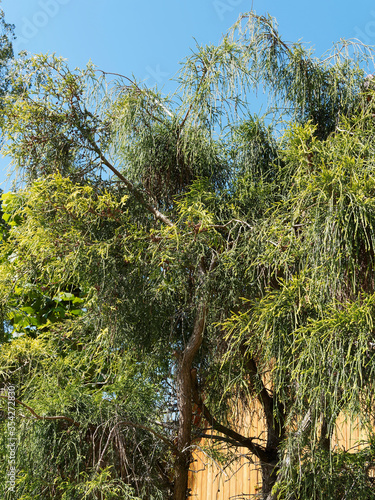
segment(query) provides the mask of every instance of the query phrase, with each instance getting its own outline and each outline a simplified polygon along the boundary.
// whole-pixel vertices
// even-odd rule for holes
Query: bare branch
[[[71,424],[79,428],[81,424],[75,421],[71,418],[66,416],[41,416],[36,413],[31,407],[15,398],[14,401],[18,404],[24,407],[30,411],[30,412],[36,419],[41,420],[65,420]],[[0,399],[1,398],[9,400],[9,396],[0,395]]]
[[[216,431],[227,436],[230,440],[230,444],[234,445],[236,442],[238,447],[246,447],[255,455],[261,460],[266,460],[267,458],[266,452],[265,448],[255,443],[254,442],[254,438],[248,438],[242,435],[230,428],[219,423],[213,416],[206,405],[204,403],[198,392],[196,385],[192,383],[193,389],[192,388],[193,399],[194,403],[200,408],[204,417],[212,427]]]
[[[178,455],[180,453],[176,446],[168,439],[159,433],[155,431],[151,428],[146,426],[129,421],[121,421],[116,425],[120,426],[118,425],[128,426],[141,429],[146,431],[149,432],[162,441],[170,448],[171,448],[174,453]]]

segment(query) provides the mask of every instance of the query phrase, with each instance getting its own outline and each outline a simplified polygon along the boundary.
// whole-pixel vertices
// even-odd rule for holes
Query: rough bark
[[[262,480],[262,500],[277,500],[278,496],[274,493],[272,491],[277,481],[278,477],[278,473],[280,469],[279,462],[277,459],[274,463],[263,464],[261,468]]]
[[[184,350],[179,356],[177,370],[177,386],[178,390],[177,397],[177,402],[179,417],[179,427],[177,439],[177,444],[178,454],[176,458],[175,467],[174,493],[173,500],[185,500],[188,495],[188,478],[189,468],[191,461],[191,441],[192,419],[192,389],[191,370],[193,361],[202,343],[207,309],[206,304],[201,304],[198,309],[196,316],[193,332]]]
[[[271,459],[269,463],[261,463],[262,483],[262,498],[265,500],[277,500],[277,495],[272,494],[272,490],[277,480],[277,475],[279,468],[279,461],[276,453],[276,456],[274,460]]]

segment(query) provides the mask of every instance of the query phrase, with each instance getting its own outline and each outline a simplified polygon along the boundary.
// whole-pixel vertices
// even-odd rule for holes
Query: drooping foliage
[[[14,38],[14,26],[6,22],[4,13],[2,9],[0,9],[0,77],[0,95],[2,96],[11,90],[11,81],[8,74],[9,66],[9,62],[13,57],[13,49],[12,42]]]
[[[28,445],[17,456],[17,493],[24,498],[167,498],[186,499],[192,450],[205,437],[206,453],[232,463],[244,447],[262,470],[262,498],[311,499],[373,498],[373,407],[375,355],[374,346],[374,213],[373,89],[365,82],[365,65],[372,66],[372,53],[365,47],[344,42],[319,59],[305,45],[283,43],[273,19],[249,14],[242,17],[217,46],[198,47],[182,66],[175,95],[166,97],[122,76],[115,80],[91,67],[72,72],[63,60],[49,56],[25,56],[14,63],[13,84],[20,92],[4,98],[7,150],[24,181],[14,193],[4,193],[0,269],[0,299],[9,332],[0,349],[0,374],[4,387],[16,386],[18,439]],[[367,436],[360,450],[339,450],[334,441],[337,423],[344,418],[357,423]],[[260,435],[248,435],[237,418],[239,410],[250,415],[258,407],[266,431]],[[263,87],[269,100],[269,113],[262,118],[252,109],[254,92]],[[1,397],[4,409],[0,446],[6,447],[6,407],[7,391]],[[3,453],[2,473],[5,485],[7,455]]]

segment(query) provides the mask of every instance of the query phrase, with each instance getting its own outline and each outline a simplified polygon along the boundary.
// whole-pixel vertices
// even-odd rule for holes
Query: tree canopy
[[[373,323],[375,302],[374,261],[375,230],[374,89],[367,74],[373,70],[373,51],[362,45],[343,40],[320,58],[302,43],[285,43],[278,34],[276,20],[251,13],[243,15],[216,46],[200,46],[183,62],[174,95],[166,96],[124,76],[104,73],[91,65],[72,71],[63,59],[49,55],[20,55],[11,68],[11,84],[18,92],[6,92],[2,99],[5,149],[20,177],[13,191],[2,195],[3,219],[0,236],[0,301],[4,324],[0,352],[1,402],[2,485],[7,483],[7,388],[15,386],[18,439],[16,492],[21,499],[184,499],[189,495],[188,474],[194,447],[204,438],[208,452],[229,463],[244,449],[262,470],[262,499],[373,499],[375,337]],[[339,416],[358,421],[369,437],[357,451],[335,448],[332,437]],[[250,413],[257,404],[267,431],[261,435],[246,435],[235,416],[239,409]],[[265,115],[258,114],[255,97],[262,89],[268,104]]]

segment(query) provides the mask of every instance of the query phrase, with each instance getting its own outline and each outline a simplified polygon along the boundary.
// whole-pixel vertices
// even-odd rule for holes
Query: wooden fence
[[[209,458],[209,453],[204,450],[204,443],[197,443],[194,453],[194,461],[191,466],[190,477],[191,498],[197,500],[246,500],[260,498],[261,482],[259,463],[250,463],[248,450],[240,450],[241,457],[239,461],[234,462],[230,468],[223,468],[220,464]],[[339,418],[333,438],[333,446],[338,446],[347,450],[357,450],[359,442],[366,439],[365,433],[356,425]],[[259,415],[254,414],[250,417],[244,418],[241,426],[243,434],[261,436],[264,431],[262,420]]]

